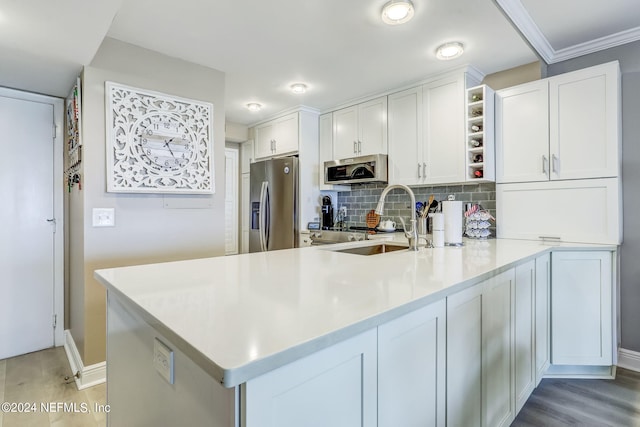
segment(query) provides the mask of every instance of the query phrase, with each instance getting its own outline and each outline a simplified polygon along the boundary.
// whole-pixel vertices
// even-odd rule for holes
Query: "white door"
[[[53,317],[54,313],[54,179],[62,179],[54,176],[54,137],[53,133],[54,111],[52,104],[0,97],[0,129],[2,152],[0,156],[0,170],[2,174],[2,183],[0,187],[0,223],[2,227],[0,242],[0,271],[2,271],[0,307],[0,359],[43,349],[54,345]]]
[[[496,92],[496,115],[495,119],[496,145],[496,182],[501,183],[539,181],[547,181],[549,177],[550,164],[549,151],[549,96],[548,83],[545,79]]]
[[[333,151],[335,159],[342,159],[356,156],[358,152],[358,106],[350,107],[333,112],[333,124],[334,128],[333,137]]]
[[[387,97],[384,96],[358,105],[358,133],[359,137],[357,147],[358,155],[362,156],[380,154],[387,154],[388,150],[387,131]]]
[[[427,84],[423,88],[424,134],[424,149],[423,160],[426,164],[425,182],[431,184],[461,182],[465,180],[465,150],[464,133],[465,129],[464,116],[464,82],[461,74]]]
[[[239,150],[234,148],[225,148],[225,177],[226,181],[225,190],[225,255],[238,254],[239,229],[238,204],[238,188],[239,162],[238,158]]]
[[[393,184],[399,184],[412,185],[424,183],[424,169],[422,159],[422,87],[418,87],[388,95],[388,144],[389,156],[388,163],[389,182]]]

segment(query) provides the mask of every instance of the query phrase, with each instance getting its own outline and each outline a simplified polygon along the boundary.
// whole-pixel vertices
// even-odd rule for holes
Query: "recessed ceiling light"
[[[250,111],[255,112],[259,111],[262,107],[262,105],[258,103],[248,103],[247,105],[246,103],[246,108]]]
[[[448,60],[456,58],[462,55],[464,51],[462,43],[457,42],[447,43],[442,45],[437,48],[436,53],[436,57],[441,60]]]
[[[392,25],[402,24],[411,20],[414,15],[414,8],[412,2],[409,0],[392,0],[384,5],[381,15],[383,22]]]
[[[305,93],[307,89],[307,85],[302,83],[296,83],[290,86],[290,87],[293,93],[297,94],[301,94]]]

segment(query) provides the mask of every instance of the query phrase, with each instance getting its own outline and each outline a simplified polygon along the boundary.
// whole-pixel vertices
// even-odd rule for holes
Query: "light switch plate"
[[[170,384],[174,384],[174,352],[157,338],[154,338],[154,365],[159,374]]]
[[[92,223],[93,227],[115,227],[115,212],[114,208],[93,208],[92,213]]]

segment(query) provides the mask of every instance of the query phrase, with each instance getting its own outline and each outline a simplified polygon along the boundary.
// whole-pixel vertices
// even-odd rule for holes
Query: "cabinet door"
[[[387,97],[385,96],[358,105],[358,124],[359,128],[358,149],[358,155],[364,156],[374,154],[387,154],[388,150],[387,143]]]
[[[383,325],[378,328],[378,427],[384,427],[407,426],[445,426],[445,382],[446,366],[445,362],[446,348],[446,302],[442,300],[408,314]]]
[[[612,252],[602,251],[584,251],[582,252],[553,252],[552,257],[551,308],[551,329],[552,333],[551,356],[551,363],[559,365],[585,365],[608,366],[612,365],[612,293]]]
[[[516,414],[522,408],[536,386],[534,331],[535,321],[536,261],[533,260],[515,267],[515,306],[514,313],[515,319],[514,326],[515,330],[514,355]]]
[[[549,78],[550,92],[550,146],[552,179],[570,179],[612,177],[618,176],[619,154],[619,72],[617,62],[603,65]]]
[[[388,164],[389,184],[422,184],[425,171],[422,160],[422,87],[417,87],[388,96],[388,145],[389,151]]]
[[[550,181],[534,183],[496,184],[496,200],[497,216],[501,219],[497,231],[497,238],[531,239],[536,240],[542,237],[552,238],[568,242],[620,244],[622,235],[622,209],[619,178],[557,181]]]
[[[433,184],[461,182],[465,181],[465,142],[464,83],[463,74],[436,81],[423,86],[424,128],[424,151],[423,160],[426,164],[426,174],[425,183]]]
[[[376,425],[377,413],[377,334],[375,329],[366,332],[248,381],[243,388],[244,421],[243,426],[284,427],[369,426]]]
[[[333,112],[333,152],[335,160],[349,158],[358,155],[358,106],[353,106]]]
[[[547,80],[543,80],[514,87],[496,92],[496,183],[539,181],[549,180],[549,147],[548,84]]]
[[[514,377],[512,357],[512,348],[514,340],[513,314],[514,300],[514,270],[511,269],[483,282],[482,307],[482,389],[483,427],[490,427],[509,426],[515,417],[514,404]]]
[[[274,120],[274,145],[275,155],[279,155],[296,152],[298,151],[299,128],[298,123],[298,113],[295,112]]]
[[[551,259],[550,254],[546,254],[535,259],[535,265],[536,270],[535,277],[535,355],[536,385],[538,385],[549,366],[550,354],[550,289]]]
[[[274,127],[272,122],[267,122],[255,128],[255,140],[254,150],[256,159],[267,158],[273,155]]]
[[[482,426],[482,302],[482,286],[481,284],[447,297],[447,352],[446,381],[447,427],[463,427]]]

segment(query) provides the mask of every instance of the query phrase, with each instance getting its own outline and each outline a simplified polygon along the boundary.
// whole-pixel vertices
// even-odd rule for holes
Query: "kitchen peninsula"
[[[108,290],[107,349],[107,377],[110,426],[177,424],[228,426],[349,425],[408,425],[417,420],[426,425],[469,425],[471,419],[484,418],[488,425],[509,425],[549,364],[549,335],[550,253],[558,254],[558,280],[562,280],[563,256],[569,256],[578,270],[571,272],[579,285],[600,287],[597,303],[610,306],[598,319],[610,328],[597,340],[604,348],[593,349],[589,337],[582,336],[586,358],[574,364],[593,365],[594,373],[611,368],[615,341],[615,245],[562,244],[553,246],[533,241],[492,239],[483,241],[466,241],[464,246],[394,252],[370,256],[340,253],[336,249],[380,243],[363,242],[99,270],[94,275]],[[588,359],[594,353],[609,355],[606,359]],[[579,307],[571,314],[579,320],[581,312]],[[493,376],[487,369],[500,370]]]

